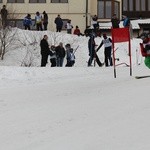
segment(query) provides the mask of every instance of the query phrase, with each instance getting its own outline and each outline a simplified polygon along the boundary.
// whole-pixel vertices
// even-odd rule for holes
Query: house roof
[[[132,29],[140,29],[140,26],[138,25],[143,24],[150,24],[150,19],[139,19],[137,20],[131,20]],[[112,24],[110,23],[112,22],[102,23],[103,22],[99,23],[100,29],[111,29]],[[123,21],[120,22],[120,27],[123,27]]]

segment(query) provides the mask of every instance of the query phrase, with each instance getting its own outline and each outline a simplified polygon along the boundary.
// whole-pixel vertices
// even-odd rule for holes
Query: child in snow
[[[55,46],[52,45],[50,49],[50,57],[51,67],[56,67],[56,55]]]
[[[70,45],[71,44],[67,44],[66,47],[66,51],[67,57],[66,55],[67,62],[66,67],[72,67],[74,65],[75,61],[75,56],[73,50]]]

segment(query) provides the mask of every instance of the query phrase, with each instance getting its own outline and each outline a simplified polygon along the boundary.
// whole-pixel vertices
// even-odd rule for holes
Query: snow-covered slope
[[[51,68],[48,63],[46,68],[37,67],[21,67],[20,63],[24,57],[26,49],[19,48],[16,50],[10,51],[6,54],[3,62],[0,62],[1,65],[0,70],[0,149],[3,150],[83,150],[101,150],[150,150],[150,145],[149,141],[150,137],[149,131],[150,127],[149,115],[150,111],[149,90],[150,78],[138,80],[134,78],[135,75],[144,75],[149,74],[149,70],[143,65],[143,59],[138,51],[139,41],[135,39],[132,41],[133,69],[133,76],[134,77],[129,76],[129,68],[124,66],[117,67],[117,78],[114,80],[113,73],[113,67],[86,67],[86,62],[88,58],[87,43],[88,39],[84,37],[77,37],[68,35],[63,35],[69,40],[63,40],[66,43],[73,38],[75,42],[73,46],[81,45],[76,53],[76,63],[75,67],[69,68],[64,67],[60,68]],[[120,58],[120,62],[124,62],[128,63],[128,58],[127,45],[123,43],[116,45],[117,50],[116,55]],[[35,58],[35,66],[40,62],[40,56]],[[100,49],[99,54],[100,58],[103,62],[103,53]],[[35,32],[38,36],[46,33]],[[100,43],[101,39],[97,37],[96,42]],[[36,51],[40,51],[39,47]],[[138,53],[135,52],[137,48]],[[140,66],[136,64],[141,63]]]

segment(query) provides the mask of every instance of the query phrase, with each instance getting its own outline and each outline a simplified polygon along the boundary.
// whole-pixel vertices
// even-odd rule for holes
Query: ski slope
[[[150,109],[149,92],[150,78],[147,78],[138,80],[134,78],[134,76],[141,75],[150,75],[149,70],[144,66],[143,59],[140,55],[138,60],[141,65],[136,64],[136,51],[133,51],[133,76],[129,76],[129,68],[124,66],[117,67],[117,78],[115,79],[113,75],[113,67],[87,67],[86,60],[88,56],[86,49],[86,44],[87,39],[83,36],[83,40],[79,40],[78,43],[83,51],[79,50],[76,54],[76,63],[75,67],[69,68],[50,68],[49,64],[44,68],[34,66],[32,67],[20,67],[20,61],[23,58],[21,52],[20,54],[18,48],[16,54],[14,49],[13,53],[17,55],[11,57],[12,52],[7,53],[3,62],[1,62],[0,71],[0,149],[3,150],[82,150],[101,150],[150,150],[150,144],[149,142],[150,136],[149,132],[150,128],[150,123],[149,119]],[[128,64],[128,59],[125,48],[125,46],[122,42],[122,45],[117,45],[124,50],[118,52],[117,54],[121,61],[126,61]],[[103,60],[103,56],[100,50],[99,55],[101,60]],[[38,64],[40,58],[36,58],[35,64]],[[138,45],[136,40],[132,42],[136,45]],[[100,40],[96,39],[97,43]]]

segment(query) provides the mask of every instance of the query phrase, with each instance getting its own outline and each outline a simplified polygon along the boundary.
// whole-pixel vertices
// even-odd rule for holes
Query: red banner
[[[111,29],[112,37],[112,39],[113,43],[126,42],[130,40],[130,37],[129,28],[114,28],[116,29]]]

